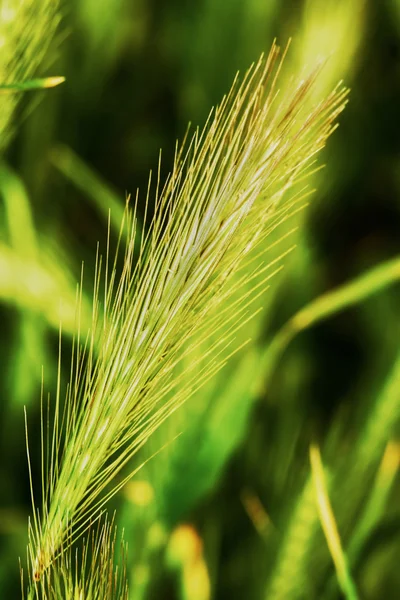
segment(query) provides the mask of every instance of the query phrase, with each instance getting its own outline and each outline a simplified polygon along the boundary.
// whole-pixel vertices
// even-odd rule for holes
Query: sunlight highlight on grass
[[[51,77],[43,79],[32,79],[35,75],[45,56],[56,31],[60,18],[58,11],[59,4],[57,0],[10,0],[1,6],[2,13],[5,18],[0,19],[0,94],[2,98],[2,109],[0,117],[1,149],[5,147],[10,138],[10,122],[20,97],[12,92],[51,87],[62,82],[63,78],[59,77]],[[31,26],[33,15],[35,25]]]
[[[387,287],[396,283],[400,278],[400,258],[396,257],[370,269],[365,273],[338,287],[321,295],[307,305],[290,318],[274,337],[264,352],[262,360],[259,364],[259,377],[253,377],[254,394],[260,389],[269,378],[283,353],[294,338],[302,331],[357,303],[364,301]]]
[[[21,92],[28,91],[51,88],[59,86],[61,83],[65,82],[65,77],[59,76],[50,77],[39,79],[34,79],[26,81],[21,82],[17,82],[6,84],[0,84],[0,94],[5,93]]]
[[[321,523],[331,555],[335,565],[337,576],[343,592],[348,600],[358,600],[358,595],[354,583],[351,577],[343,550],[336,522],[329,499],[323,466],[319,449],[317,445],[310,445],[310,458],[318,509]]]

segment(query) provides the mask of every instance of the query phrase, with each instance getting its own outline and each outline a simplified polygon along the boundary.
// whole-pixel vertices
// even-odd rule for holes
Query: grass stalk
[[[103,306],[100,311],[101,259],[96,266],[92,328],[87,340],[76,339],[71,378],[65,401],[61,400],[61,390],[57,392],[54,427],[45,454],[50,452],[49,471],[43,474],[42,506],[40,513],[35,505],[30,537],[33,585],[39,582],[58,556],[99,514],[108,498],[124,485],[130,474],[116,481],[116,476],[164,420],[217,372],[235,351],[235,334],[253,316],[252,304],[268,275],[262,257],[248,272],[247,261],[286,212],[293,210],[296,186],[313,168],[316,153],[324,146],[346,101],[346,91],[338,87],[310,110],[307,98],[319,74],[320,66],[308,77],[299,81],[285,97],[279,98],[277,83],[282,64],[276,44],[267,57],[262,59],[249,70],[240,84],[237,78],[230,92],[210,116],[204,129],[196,132],[186,148],[177,154],[171,175],[163,189],[156,183],[155,218],[148,224],[144,222],[138,253],[137,248],[136,204],[126,217],[128,232],[122,275],[118,281],[115,265],[109,270],[107,258]],[[179,365],[201,345],[210,345],[205,353],[185,362],[185,372],[179,373]],[[246,286],[258,274],[261,279],[253,295]],[[216,319],[224,307],[224,321]],[[151,187],[149,182],[146,207],[149,201]],[[247,291],[240,302],[241,289]]]
[[[325,536],[335,567],[339,583],[344,594],[347,600],[358,600],[358,595],[347,564],[347,560],[344,553],[337,525],[331,504],[329,498],[325,475],[319,448],[315,445],[310,445],[310,458],[312,473],[315,489],[317,505],[321,523]]]

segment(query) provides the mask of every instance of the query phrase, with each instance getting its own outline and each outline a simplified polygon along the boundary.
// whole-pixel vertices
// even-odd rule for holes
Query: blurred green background
[[[0,174],[0,597],[20,598],[18,556],[24,557],[30,501],[25,442],[23,407],[27,407],[35,476],[39,474],[40,389],[43,364],[45,390],[55,393],[59,317],[63,318],[65,377],[74,325],[76,285],[80,279],[81,261],[85,263],[83,314],[88,321],[96,244],[105,250],[108,208],[112,209],[111,222],[118,226],[126,196],[140,188],[144,200],[149,170],[157,167],[159,149],[163,148],[162,177],[172,165],[176,139],[183,139],[188,121],[201,126],[211,109],[229,89],[237,70],[245,71],[276,38],[282,44],[294,37],[287,61],[293,71],[311,63],[319,54],[332,53],[319,85],[328,92],[340,78],[351,88],[350,102],[322,158],[327,165],[310,184],[318,187],[302,220],[297,245],[283,273],[275,278],[265,300],[266,309],[254,344],[206,390],[158,433],[150,452],[181,431],[185,433],[145,468],[114,503],[118,510],[118,524],[129,543],[131,598],[196,599],[343,598],[319,521],[310,473],[309,444],[317,440],[327,466],[331,499],[353,581],[361,599],[400,598],[399,423],[400,410],[399,337],[399,267],[397,262],[383,286],[374,270],[369,287],[355,286],[361,301],[345,302],[344,308],[298,334],[276,360],[267,354],[273,340],[293,315],[319,295],[351,280],[400,254],[400,1],[350,0],[196,0],[70,0],[61,4],[61,22],[33,76],[65,75],[67,82],[57,88],[20,94],[12,119],[4,125]],[[7,20],[9,1],[0,3],[0,19]],[[261,383],[250,390],[254,377]],[[37,46],[45,43],[46,29]]]

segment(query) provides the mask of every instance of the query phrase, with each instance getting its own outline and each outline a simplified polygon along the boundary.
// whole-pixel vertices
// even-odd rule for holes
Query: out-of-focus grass
[[[61,173],[67,178],[74,183],[76,187],[84,193],[88,201],[92,202],[94,206],[99,212],[102,218],[106,221],[110,218],[110,223],[116,234],[118,234],[120,230],[124,215],[125,208],[121,201],[121,196],[114,191],[96,174],[70,149],[64,146],[56,148],[52,155],[52,162]],[[126,234],[126,230],[123,228],[122,235]]]
[[[176,130],[182,138],[186,120],[201,121],[211,105],[226,90],[233,74],[268,48],[273,37],[291,34],[295,66],[312,62],[316,55],[332,52],[319,83],[324,90],[340,78],[353,88],[349,110],[327,153],[328,167],[315,175],[314,184],[320,191],[310,200],[317,210],[303,211],[285,225],[288,238],[270,251],[277,256],[297,243],[263,300],[264,313],[251,324],[252,343],[157,433],[145,456],[165,446],[140,473],[141,488],[128,486],[120,500],[119,522],[125,527],[129,548],[128,562],[133,598],[319,598],[338,598],[338,584],[332,559],[322,531],[308,457],[308,446],[317,437],[329,478],[329,496],[354,585],[363,599],[395,598],[400,585],[396,559],[399,526],[398,433],[399,420],[398,339],[398,259],[386,260],[398,254],[399,203],[390,158],[397,155],[399,146],[385,118],[399,105],[395,87],[381,89],[396,69],[391,52],[399,46],[400,20],[397,1],[386,5],[366,1],[242,2],[155,3],[150,0],[106,2],[100,16],[96,2],[74,2],[63,16],[64,40],[58,49],[57,71],[68,76],[67,84],[41,99],[8,152],[1,174],[0,249],[2,439],[8,440],[12,431],[23,444],[22,423],[14,414],[27,403],[34,423],[39,411],[41,364],[55,364],[53,347],[60,315],[65,333],[74,333],[76,287],[82,258],[90,264],[97,239],[104,245],[108,209],[117,230],[126,196],[110,191],[115,187],[134,194],[137,182],[143,186],[149,165],[156,165],[159,142],[172,149]],[[25,473],[25,453],[10,453],[2,443],[1,488],[2,521],[8,524],[11,507],[17,510],[18,527],[3,527],[0,590],[3,597],[14,597],[18,571],[16,557],[24,553],[20,514],[28,511],[27,488],[14,473]],[[252,489],[272,524],[263,537],[252,525],[240,500],[244,489]],[[47,75],[37,69],[36,57],[43,57],[47,36],[34,37],[30,28],[25,39],[39,42],[33,70],[0,78],[4,84]],[[24,95],[0,94],[2,127],[8,132],[11,112]],[[392,35],[386,44],[377,33],[390,23]],[[90,322],[89,285],[84,289],[85,313]]]
[[[31,80],[32,75],[37,75],[37,69],[42,66],[48,48],[56,31],[59,19],[57,8],[59,2],[44,0],[4,0],[0,7],[0,46],[1,50],[0,69],[0,91],[3,97],[0,125],[1,138],[1,149],[4,149],[10,134],[9,128],[13,114],[19,100],[18,95],[10,92],[49,87],[50,79]]]

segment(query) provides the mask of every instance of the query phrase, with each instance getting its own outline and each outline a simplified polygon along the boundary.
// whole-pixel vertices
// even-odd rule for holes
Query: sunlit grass
[[[287,191],[303,179],[315,155],[333,129],[332,123],[343,108],[346,95],[344,91],[333,92],[310,112],[304,112],[305,100],[318,72],[295,86],[291,95],[276,100],[276,80],[280,67],[277,47],[273,46],[270,55],[252,68],[240,84],[235,83],[202,132],[196,132],[186,151],[178,153],[169,182],[161,193],[156,185],[155,216],[146,235],[142,234],[139,254],[134,254],[136,232],[135,215],[128,220],[129,234],[121,280],[116,282],[115,266],[108,274],[108,255],[106,261],[104,308],[102,316],[98,311],[100,270],[96,276],[92,329],[85,354],[78,336],[64,416],[61,411],[61,390],[57,393],[54,429],[48,448],[43,447],[43,500],[41,517],[35,513],[30,533],[33,580],[38,581],[54,561],[64,541],[92,520],[106,500],[122,486],[124,480],[107,489],[119,471],[165,419],[226,363],[233,350],[235,333],[252,315],[251,304],[271,276],[260,242],[295,210],[298,199],[305,195],[302,187],[291,195]],[[189,358],[181,372],[180,363],[185,356]],[[259,277],[257,286],[248,286]]]
[[[314,200],[340,244],[343,233],[334,216],[351,208],[341,204],[343,183],[376,136],[381,114],[361,135],[357,155],[353,156],[358,115],[368,110],[368,76],[360,92],[358,69],[371,42],[367,34],[376,14],[365,0],[248,3],[201,0],[195,5],[172,4],[160,11],[147,2],[106,1],[100,14],[95,0],[73,1],[68,8],[46,0],[0,0],[0,147],[9,150],[0,167],[0,297],[4,319],[0,349],[3,368],[1,499],[0,596],[11,597],[7,586],[27,538],[22,489],[23,416],[24,404],[33,511],[29,525],[28,565],[22,560],[22,595],[29,600],[59,598],[208,600],[213,597],[284,599],[389,598],[397,590],[400,382],[398,349],[397,296],[400,266],[397,250],[385,251],[384,229],[364,240],[353,221],[357,260],[350,271],[321,249],[313,220]],[[152,171],[146,193],[123,193],[136,189],[136,167],[158,143],[159,129],[182,131],[187,115],[197,123],[228,84],[234,69],[248,65],[276,34],[294,37],[283,64],[277,48],[238,79],[202,128],[196,129],[176,149],[171,175],[165,180],[166,159]],[[346,364],[355,365],[358,352],[366,357],[326,422],[314,415],[325,408]],[[355,90],[355,102],[329,147],[326,169],[319,169],[320,153],[346,100],[339,79]],[[336,326],[338,335],[360,343],[342,357],[318,336]],[[394,0],[384,10],[391,10],[390,47],[400,22],[399,2]],[[116,506],[118,528],[127,547],[100,513]],[[96,248],[84,251],[86,236],[99,241],[93,287],[90,266]],[[379,181],[390,199],[390,151]],[[26,122],[18,112],[34,101],[42,102]],[[63,46],[51,47],[62,14]],[[363,189],[357,217],[362,222],[367,189]],[[60,329],[58,376],[54,347]],[[318,354],[330,356],[326,370]],[[24,122],[14,146],[12,134]],[[373,169],[359,179],[370,183]],[[387,106],[387,90],[382,89],[382,106]],[[373,59],[382,59],[378,42]],[[86,263],[78,286],[81,259]]]

